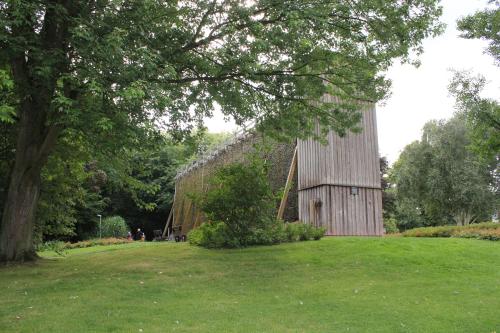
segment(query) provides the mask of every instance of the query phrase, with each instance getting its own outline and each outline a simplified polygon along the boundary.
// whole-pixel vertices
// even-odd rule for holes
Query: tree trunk
[[[2,219],[2,227],[0,239],[0,261],[23,261],[35,259],[36,255],[33,244],[34,216],[39,196],[40,182],[40,173],[35,174],[28,164],[20,165],[16,163],[14,171],[12,173]]]
[[[0,262],[6,262],[32,260],[36,258],[33,242],[33,235],[35,220],[35,214],[40,192],[41,178],[41,171],[46,162],[49,153],[55,145],[58,129],[54,126],[47,126],[45,112],[38,110],[29,102],[25,101],[19,122],[19,130],[17,139],[15,163],[10,177],[10,181],[3,213],[0,234]]]

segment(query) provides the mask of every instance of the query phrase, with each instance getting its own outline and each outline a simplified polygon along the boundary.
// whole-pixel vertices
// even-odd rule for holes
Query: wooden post
[[[168,228],[169,225],[172,218],[173,212],[173,205],[172,203],[172,207],[171,209],[168,217],[167,220],[164,230],[162,234],[162,238],[165,238]]]
[[[167,233],[168,227],[170,223],[173,219],[174,204],[175,204],[176,191],[174,188],[174,196],[170,212],[169,211],[169,216],[168,216],[164,230],[162,234],[162,238],[166,238],[165,237]]]
[[[277,218],[278,220],[283,219],[284,212],[286,205],[289,192],[295,171],[297,163],[297,147],[296,145],[294,152],[290,167],[282,199],[280,203],[279,209],[278,211]]]
[[[309,224],[315,227],[316,227],[316,206],[314,198],[309,201]]]

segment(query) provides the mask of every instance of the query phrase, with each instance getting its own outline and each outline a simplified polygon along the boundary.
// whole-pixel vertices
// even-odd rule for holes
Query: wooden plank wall
[[[351,187],[328,185],[323,185],[311,188],[299,192],[299,215],[301,221],[321,227],[325,227],[327,235],[344,236],[350,235],[365,236],[370,236],[383,235],[381,190],[377,189],[365,188],[360,188],[357,195],[351,195]],[[320,205],[311,205],[311,201],[316,202],[320,202]]]
[[[363,109],[361,124],[363,129],[361,133],[348,133],[345,137],[340,137],[332,131],[327,136],[328,144],[324,145],[313,140],[298,140],[298,179],[299,201],[299,219],[307,223],[313,223],[326,227],[328,235],[382,235],[383,231],[380,173],[376,119],[376,114],[374,105]],[[351,194],[351,187],[357,187],[359,192],[356,196]],[[311,205],[312,202],[321,202],[320,207],[317,203],[314,210]]]
[[[380,188],[380,171],[376,122],[375,109],[371,108],[363,111],[361,123],[363,129],[361,133],[347,133],[345,137],[340,137],[332,131],[327,135],[328,145],[324,145],[311,139],[298,141],[299,163],[299,172],[298,183],[299,189],[303,189],[324,184]]]
[[[290,164],[296,144],[295,142],[287,143],[278,143],[269,139],[264,138],[258,134],[253,134],[228,146],[217,156],[211,159],[181,175],[176,182],[176,190],[175,201],[173,204],[173,225],[174,233],[178,235],[181,234],[185,235],[189,230],[202,224],[205,220],[205,216],[196,204],[192,199],[192,194],[201,194],[207,191],[209,187],[209,180],[216,170],[222,166],[236,162],[243,162],[250,153],[255,151],[255,145],[268,145],[272,148],[268,152],[263,152],[263,158],[268,160],[269,168],[269,179],[273,190],[277,191],[284,188]],[[295,186],[291,188],[289,201],[285,213],[285,219],[295,221],[298,217],[298,205],[297,182],[295,177]]]

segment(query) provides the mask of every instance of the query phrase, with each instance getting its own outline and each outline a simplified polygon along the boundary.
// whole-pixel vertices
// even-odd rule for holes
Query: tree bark
[[[41,110],[36,110],[33,104],[26,100],[23,104],[17,141],[15,163],[12,171],[3,214],[0,232],[0,261],[4,262],[32,260],[36,258],[33,242],[33,234],[35,222],[35,214],[40,192],[41,178],[41,171],[47,160],[48,155],[54,146],[56,141],[58,130],[55,126],[46,126],[46,113]]]
[[[24,161],[21,163],[17,163],[11,177],[9,188],[2,219],[2,232],[0,238],[0,261],[21,261],[32,260],[36,258],[36,254],[33,245],[34,216],[39,196],[40,182],[40,175],[30,171],[29,161]]]

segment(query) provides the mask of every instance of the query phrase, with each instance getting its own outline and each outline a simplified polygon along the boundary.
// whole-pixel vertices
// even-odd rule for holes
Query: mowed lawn
[[[185,244],[159,243],[140,243],[72,250],[65,257],[45,259],[33,265],[0,268],[0,332],[486,332],[500,332],[500,242],[459,239],[388,238],[327,238],[317,241],[235,250],[206,250]]]

